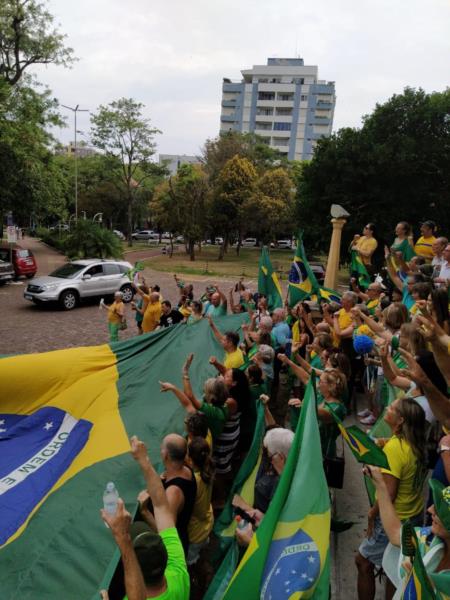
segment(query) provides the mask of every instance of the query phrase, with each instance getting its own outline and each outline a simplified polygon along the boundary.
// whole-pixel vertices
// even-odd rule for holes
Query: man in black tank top
[[[163,440],[161,446],[161,454],[165,469],[161,477],[163,485],[166,491],[166,495],[176,523],[176,527],[186,555],[188,550],[189,542],[187,529],[192,513],[196,497],[197,489],[195,477],[190,467],[186,466],[187,448],[187,442],[183,437],[177,434],[169,434]]]

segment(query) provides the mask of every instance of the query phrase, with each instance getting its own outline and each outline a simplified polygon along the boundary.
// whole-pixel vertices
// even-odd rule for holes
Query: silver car
[[[58,268],[47,276],[37,277],[31,280],[24,292],[24,298],[38,304],[48,302],[58,302],[64,310],[70,310],[76,307],[82,298],[111,295],[120,290],[123,294],[123,302],[131,302],[134,292],[127,274],[132,267],[129,262],[104,259],[98,260],[79,260],[67,263]]]

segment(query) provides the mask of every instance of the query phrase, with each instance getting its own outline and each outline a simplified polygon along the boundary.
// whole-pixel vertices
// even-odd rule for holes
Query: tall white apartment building
[[[318,66],[305,66],[302,58],[269,58],[266,65],[256,65],[251,69],[241,71],[243,78],[240,82],[234,82],[227,78],[223,78],[221,120],[221,132],[232,130],[244,133],[251,132],[262,136],[268,145],[278,150],[292,160],[307,160],[311,158],[318,139],[331,134],[336,96],[334,82],[329,82],[318,79]]]

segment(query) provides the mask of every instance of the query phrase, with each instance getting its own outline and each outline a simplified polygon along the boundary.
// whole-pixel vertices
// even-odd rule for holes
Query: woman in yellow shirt
[[[382,469],[384,479],[398,516],[403,521],[409,519],[415,525],[422,525],[424,504],[423,495],[423,486],[427,472],[425,431],[426,433],[425,414],[421,406],[410,397],[396,399],[387,409],[384,419],[391,429],[393,434],[383,447],[389,463],[389,470]],[[358,570],[358,598],[375,597],[375,567],[381,567],[384,551],[389,541],[380,520],[378,503],[377,500],[368,512],[367,538],[361,544],[355,560]],[[387,580],[386,591],[393,592],[392,584]]]
[[[374,236],[375,231],[375,227],[373,223],[369,223],[364,227],[362,236],[358,235],[354,237],[351,247],[351,250],[356,250],[361,257],[362,260],[365,265],[371,267],[371,258],[377,247],[378,243]]]
[[[108,310],[108,326],[110,337],[110,342],[115,342],[119,341],[118,333],[125,319],[124,314],[124,309],[123,296],[122,292],[118,291],[114,293],[114,302],[109,306],[104,303],[102,298],[101,306]]]

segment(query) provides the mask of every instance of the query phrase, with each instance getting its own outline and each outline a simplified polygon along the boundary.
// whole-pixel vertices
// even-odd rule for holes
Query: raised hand
[[[159,381],[160,387],[160,391],[163,392],[171,391],[175,389],[175,385],[169,382],[165,382]]]

